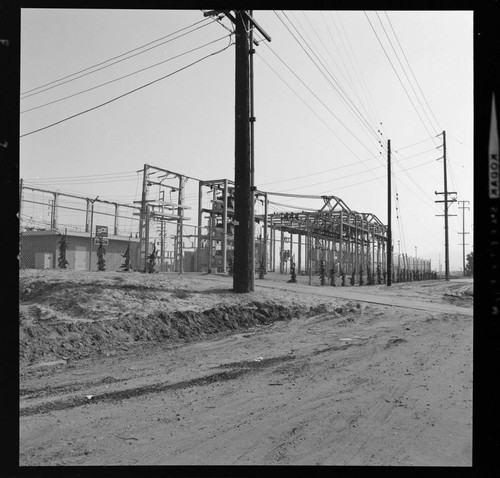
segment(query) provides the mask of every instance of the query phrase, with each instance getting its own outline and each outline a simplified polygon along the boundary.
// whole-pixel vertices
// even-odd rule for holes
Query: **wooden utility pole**
[[[255,245],[254,232],[254,209],[253,199],[255,186],[253,182],[253,143],[251,146],[251,130],[253,133],[253,121],[253,92],[251,72],[251,46],[256,43],[250,33],[252,28],[256,28],[267,41],[271,41],[270,36],[255,22],[248,10],[234,10],[233,12],[226,10],[212,10],[204,13],[204,16],[218,15],[222,13],[235,25],[236,42],[235,47],[235,196],[234,216],[235,220],[234,249],[233,290],[237,292],[250,292],[254,290],[254,249]]]
[[[250,235],[251,239],[250,252],[250,263],[251,269],[249,290],[254,291],[255,265],[255,189],[255,165],[254,142],[255,135],[254,128],[255,121],[254,110],[254,88],[253,59],[255,52],[253,41],[253,28],[250,27],[248,35],[249,61],[249,96],[250,94],[249,105],[250,147],[250,199],[251,203],[250,212]],[[250,10],[250,17],[252,16],[253,10]]]
[[[462,239],[463,253],[463,275],[466,276],[466,263],[465,246],[469,244],[465,244],[465,235],[470,233],[469,232],[465,232],[465,209],[471,210],[470,209],[470,208],[465,206],[466,203],[469,204],[469,201],[458,201],[459,205],[461,203],[462,207],[459,206],[459,209],[462,209],[463,223],[463,225],[462,232],[457,233],[462,235]]]
[[[250,136],[249,120],[250,116],[250,87],[249,64],[249,49],[248,32],[250,25],[248,18],[240,12],[235,12],[236,44],[235,73],[236,79],[235,90],[235,224],[233,289],[237,292],[248,292],[253,291],[253,267],[252,262],[253,236],[252,211],[253,207],[251,185]]]
[[[437,203],[444,203],[445,241],[445,280],[450,281],[449,272],[449,243],[448,220],[449,215],[448,212],[449,203],[456,202],[456,198],[448,199],[448,196],[454,194],[455,196],[458,192],[448,192],[447,185],[447,179],[446,156],[446,133],[447,132],[443,131],[443,157],[444,179],[444,192],[435,192],[436,195],[444,195],[444,200],[434,201]]]
[[[391,286],[392,282],[392,228],[391,224],[392,220],[391,209],[391,143],[389,138],[388,143],[388,154],[387,159],[388,170],[387,174],[388,180],[388,226],[387,239],[388,243],[387,254],[387,286]]]

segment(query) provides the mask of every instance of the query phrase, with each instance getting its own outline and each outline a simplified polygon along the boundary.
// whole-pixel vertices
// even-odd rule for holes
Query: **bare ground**
[[[20,465],[125,465],[222,464],[472,466],[472,283],[470,279],[356,287],[307,286],[307,278],[299,277],[299,284],[287,284],[287,277],[268,274],[264,280],[255,280],[255,293],[234,294],[230,277],[195,274],[82,273],[73,271],[21,271],[20,284]]]

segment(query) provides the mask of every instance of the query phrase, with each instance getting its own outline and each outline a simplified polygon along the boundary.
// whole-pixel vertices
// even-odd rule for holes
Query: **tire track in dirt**
[[[366,449],[373,445],[373,436],[381,424],[385,423],[390,414],[393,413],[395,406],[403,406],[401,399],[409,390],[413,389],[416,381],[421,379],[422,374],[432,369],[434,362],[439,356],[438,352],[442,346],[443,339],[446,335],[448,331],[441,331],[436,337],[425,353],[421,352],[418,360],[419,364],[419,368],[411,374],[404,375],[409,378],[401,378],[398,384],[389,387],[383,398],[379,400],[366,416],[360,420],[357,420],[356,427],[349,435],[349,439],[343,446],[340,452],[335,454],[334,462],[325,463],[344,466],[356,464],[367,464],[365,463],[352,463],[357,456],[366,456]],[[393,347],[404,342],[390,338],[387,342],[386,346]],[[422,431],[424,427],[424,423],[420,422],[416,427]],[[395,460],[399,456],[398,450],[393,450]],[[404,447],[400,447],[400,451]],[[433,414],[436,416],[437,412]]]
[[[255,362],[244,361],[221,365],[222,368],[229,368],[229,370],[199,377],[190,380],[173,383],[169,382],[149,384],[149,385],[106,392],[95,395],[90,399],[86,397],[74,397],[57,401],[43,403],[38,405],[25,407],[20,409],[20,416],[24,416],[86,405],[90,403],[95,404],[110,401],[122,400],[137,397],[148,394],[194,387],[201,386],[215,382],[233,380],[243,375],[254,372],[260,369],[273,366],[278,363],[294,360],[296,356],[290,355],[284,355],[286,356],[274,357]]]

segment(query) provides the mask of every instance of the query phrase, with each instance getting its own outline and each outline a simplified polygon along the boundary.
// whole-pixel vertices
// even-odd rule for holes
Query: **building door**
[[[87,270],[88,268],[88,251],[86,247],[84,246],[75,246],[75,261],[74,266],[75,270]]]

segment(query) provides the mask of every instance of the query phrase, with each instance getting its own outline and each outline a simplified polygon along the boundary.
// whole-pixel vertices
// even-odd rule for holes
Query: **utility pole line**
[[[392,228],[391,223],[392,219],[391,212],[391,143],[389,138],[388,140],[387,160],[388,194],[388,228],[387,239],[388,243],[387,264],[387,286],[391,286],[392,282]]]
[[[458,192],[448,192],[447,183],[446,153],[446,133],[447,132],[443,131],[443,157],[444,179],[444,192],[435,192],[436,195],[444,195],[444,200],[434,201],[437,203],[444,203],[445,239],[445,278],[448,282],[450,280],[449,273],[449,243],[448,220],[449,215],[448,212],[449,203],[456,202],[456,198],[448,199],[448,196],[454,194],[455,196]]]
[[[462,206],[458,208],[463,210],[462,211],[463,221],[463,225],[462,232],[457,233],[462,235],[462,239],[463,253],[463,275],[466,276],[466,272],[465,263],[466,265],[465,246],[469,244],[465,244],[465,234],[469,234],[469,232],[465,232],[465,209],[470,210],[470,208],[465,206],[465,204],[469,204],[471,202],[467,201],[458,201],[459,205],[461,202]]]
[[[255,187],[253,179],[254,175],[253,156],[253,91],[253,70],[251,73],[251,60],[250,41],[255,44],[251,30],[255,27],[267,41],[271,41],[270,36],[260,27],[247,10],[236,10],[232,13],[228,10],[211,10],[204,13],[204,16],[218,15],[222,13],[235,25],[236,42],[235,47],[235,188],[234,223],[235,227],[234,238],[233,289],[236,292],[250,292],[254,290],[254,249],[255,245],[254,232],[254,205],[253,200]]]

